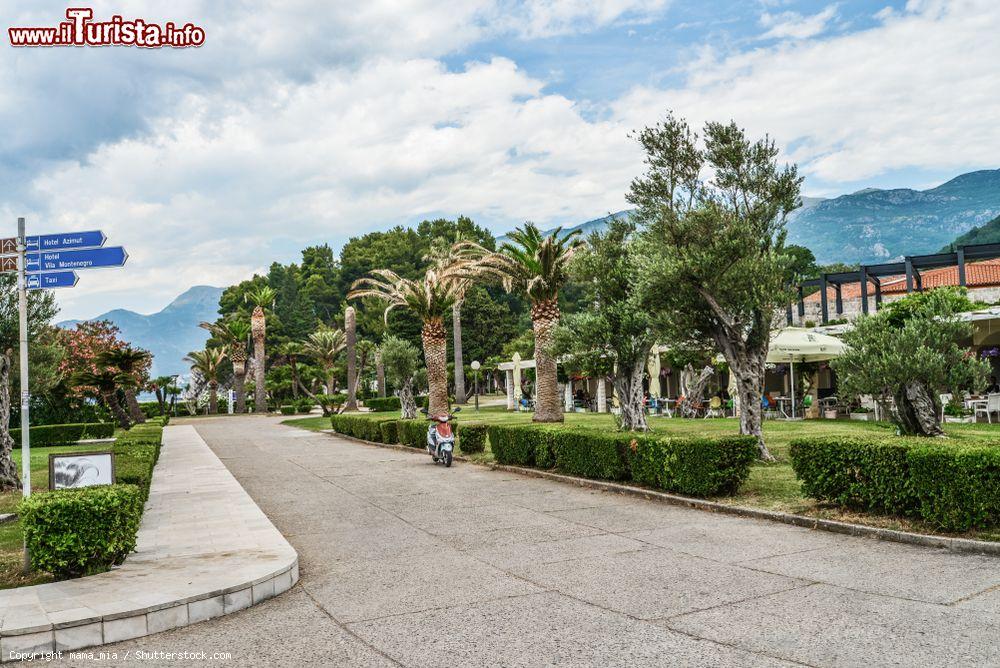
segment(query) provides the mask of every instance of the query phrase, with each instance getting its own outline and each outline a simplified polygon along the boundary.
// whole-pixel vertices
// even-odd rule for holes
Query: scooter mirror
[[[461,407],[457,407],[453,409],[452,413],[456,413],[461,412],[462,408]]]
[[[421,408],[420,411],[422,414],[427,415],[428,413],[428,409],[426,408]]]

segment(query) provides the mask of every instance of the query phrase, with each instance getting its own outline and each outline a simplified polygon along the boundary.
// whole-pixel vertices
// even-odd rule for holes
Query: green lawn
[[[749,478],[737,495],[716,500],[725,503],[855,522],[888,528],[936,533],[933,527],[908,519],[857,514],[804,497],[788,459],[789,442],[795,437],[862,433],[891,434],[895,428],[887,423],[840,420],[819,420],[789,421],[769,420],[764,423],[765,441],[778,462],[771,464],[760,463],[753,465]],[[687,435],[710,436],[714,434],[733,434],[738,432],[738,421],[734,419],[690,419],[651,417],[649,423],[654,432],[666,435]],[[501,408],[484,408],[477,413],[470,406],[459,414],[458,421],[488,424],[530,423],[532,413],[508,412]],[[1000,424],[971,424],[967,425],[945,425],[948,436],[957,439],[1000,439]],[[567,413],[565,424],[579,428],[607,431],[616,429],[614,418],[611,414]],[[283,421],[288,425],[317,431],[331,428],[329,417],[309,417]],[[1000,530],[992,532],[971,533],[966,536],[1000,541]],[[476,461],[489,462],[493,459],[487,445],[487,452],[470,457]],[[386,418],[399,417],[399,412],[385,412],[372,415]]]
[[[0,589],[49,581],[52,577],[44,573],[33,573],[26,576],[21,574],[23,539],[20,525],[17,521],[0,524]],[[101,448],[92,444],[31,448],[32,491],[43,491],[48,489],[48,455],[54,453],[95,450]],[[0,514],[13,512],[23,493],[19,491],[0,494]],[[13,455],[20,474],[22,462],[22,454],[20,449],[14,449]]]

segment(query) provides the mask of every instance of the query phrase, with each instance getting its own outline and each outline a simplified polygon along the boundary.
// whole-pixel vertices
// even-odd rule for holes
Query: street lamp
[[[481,366],[480,362],[477,360],[473,360],[470,365],[474,372],[474,379],[475,409],[477,413],[479,409],[478,386],[478,372]]]

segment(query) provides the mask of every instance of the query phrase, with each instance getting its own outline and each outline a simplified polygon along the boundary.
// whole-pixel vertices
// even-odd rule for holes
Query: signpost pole
[[[22,492],[24,498],[29,498],[31,491],[29,396],[27,298],[25,221],[24,217],[18,217],[17,251],[19,326],[19,341],[21,408],[20,414],[21,428],[22,474]],[[30,557],[25,539],[23,555],[24,555],[23,569],[27,573],[30,569]]]

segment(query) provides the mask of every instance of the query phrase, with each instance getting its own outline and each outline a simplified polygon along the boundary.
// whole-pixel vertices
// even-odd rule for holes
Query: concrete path
[[[1000,560],[868,540],[673,507],[457,463],[451,470],[432,465],[429,458],[287,428],[266,417],[192,421],[203,437],[300,554],[301,582],[282,596],[233,615],[104,649],[119,653],[119,659],[102,665],[130,664],[125,651],[229,652],[236,665],[411,666],[883,666],[1000,666]],[[183,659],[150,662],[183,666]]]

